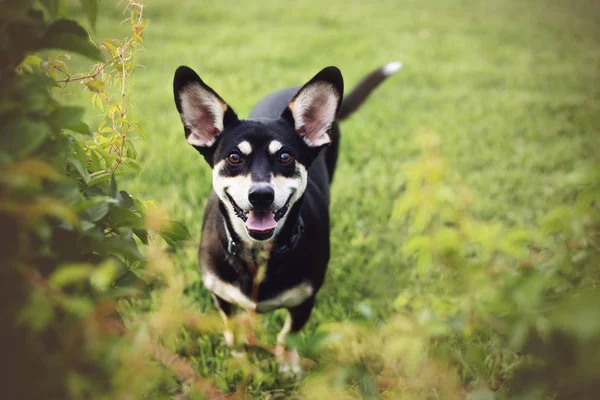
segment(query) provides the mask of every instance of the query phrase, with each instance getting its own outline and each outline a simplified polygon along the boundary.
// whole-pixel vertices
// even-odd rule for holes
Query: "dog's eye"
[[[231,152],[233,153],[230,153],[227,159],[232,164],[238,164],[242,162],[242,158],[239,153],[235,152]]]
[[[285,152],[283,152],[279,154],[278,159],[280,163],[286,164],[290,163],[292,161],[292,157],[289,153]]]

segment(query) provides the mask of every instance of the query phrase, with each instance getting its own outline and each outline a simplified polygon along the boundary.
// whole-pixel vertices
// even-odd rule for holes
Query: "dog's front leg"
[[[290,308],[283,327],[277,338],[277,343],[275,351],[279,365],[279,371],[285,375],[300,376],[302,371],[298,353],[296,349],[290,350],[287,349],[285,343],[286,336],[290,333],[298,333],[304,327],[308,320],[312,311],[314,304],[314,296],[308,299],[303,303],[295,307]]]
[[[237,345],[232,319],[235,315],[236,310],[236,306],[227,302],[213,293],[212,296],[215,304],[223,320],[225,328],[224,333],[225,342],[231,349],[231,355],[237,358],[243,357],[244,353],[243,348]]]

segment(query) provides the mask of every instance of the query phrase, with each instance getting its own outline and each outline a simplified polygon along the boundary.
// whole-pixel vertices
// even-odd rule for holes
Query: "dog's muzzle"
[[[285,203],[282,207],[275,211],[269,210],[262,210],[254,208],[246,212],[239,206],[227,191],[224,192],[230,202],[237,217],[243,221],[249,235],[251,237],[256,240],[269,240],[273,235],[278,222],[285,216],[289,209],[291,200],[296,191],[292,191]]]

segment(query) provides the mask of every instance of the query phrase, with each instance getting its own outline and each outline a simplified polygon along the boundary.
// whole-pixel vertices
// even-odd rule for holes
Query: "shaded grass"
[[[154,199],[175,218],[184,221],[198,239],[202,213],[210,187],[210,171],[196,151],[185,143],[181,124],[173,102],[171,83],[176,67],[183,64],[194,68],[243,118],[262,96],[276,89],[303,83],[324,66],[334,64],[341,68],[349,89],[368,71],[392,60],[403,60],[404,69],[384,83],[354,117],[342,125],[341,155],[332,194],[332,262],[307,333],[324,322],[352,318],[358,302],[369,301],[382,316],[389,311],[394,297],[402,291],[405,273],[410,270],[399,251],[404,229],[389,222],[395,200],[403,191],[401,168],[417,154],[413,138],[421,131],[437,132],[443,139],[441,152],[474,196],[473,210],[478,217],[529,227],[550,208],[572,200],[562,185],[576,167],[600,156],[600,8],[592,1],[577,0],[568,5],[554,0],[514,1],[435,1],[319,2],[262,2],[260,7],[249,3],[180,1],[175,4],[165,0],[151,2],[146,9],[149,24],[140,61],[145,67],[137,72],[135,80],[135,113],[149,135],[147,141],[138,143],[143,174],[125,184],[128,189],[142,197]],[[194,363],[203,374],[223,370],[221,339],[202,336]],[[189,291],[203,309],[214,309],[196,274],[190,274]],[[98,37],[114,36],[114,21],[121,19],[116,11],[107,10],[99,24]],[[196,270],[195,248],[188,248],[177,255],[182,268]],[[281,311],[266,318],[267,330],[274,335],[283,320]]]

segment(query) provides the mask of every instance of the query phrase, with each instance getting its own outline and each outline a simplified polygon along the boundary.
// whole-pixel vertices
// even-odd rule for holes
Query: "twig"
[[[269,345],[265,344],[252,335],[247,337],[248,341],[248,345],[251,347],[255,347],[265,351],[277,357],[277,354],[274,347]],[[316,365],[316,361],[298,355],[300,363],[306,367],[311,368]]]
[[[54,68],[67,75],[67,78],[62,80],[58,80],[55,82],[63,83],[67,83],[75,81],[88,79],[95,78],[99,73],[103,71],[105,67],[113,63],[114,59],[111,60],[105,63],[101,63],[101,65],[97,71],[93,73],[85,75],[77,76],[73,76],[63,71],[56,67],[54,67]]]
[[[155,343],[154,348],[154,357],[174,373],[180,380],[198,390],[208,399],[233,400],[241,399],[240,395],[235,393],[231,395],[227,395],[210,382],[197,375],[192,366],[170,351]]]

